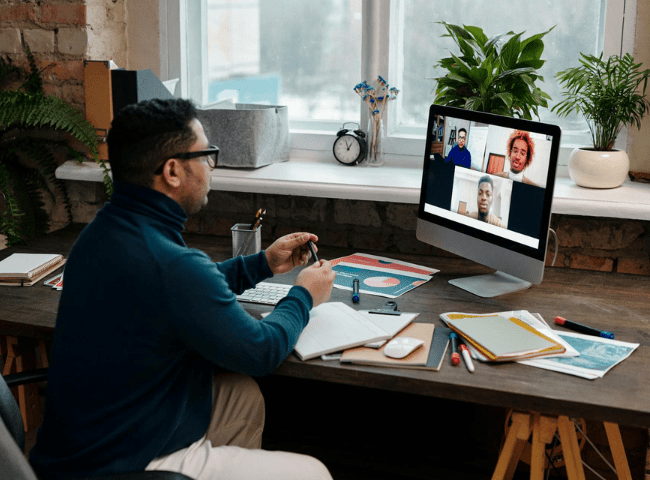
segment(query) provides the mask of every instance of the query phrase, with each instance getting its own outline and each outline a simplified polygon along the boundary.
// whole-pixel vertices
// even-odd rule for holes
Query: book
[[[388,315],[372,313],[367,310],[361,310],[360,313],[373,323],[389,334],[391,338],[395,336],[416,318],[420,313],[409,313],[403,312],[398,315]],[[387,339],[365,344],[366,347],[379,348],[388,341]]]
[[[499,315],[490,315],[444,314],[444,318],[448,326],[486,357],[488,361],[497,362],[518,360],[562,353],[566,350],[563,345],[514,316],[506,317]]]
[[[44,254],[14,253],[0,262],[0,285],[17,286],[29,286],[33,285],[46,276],[65,264],[65,260],[63,256],[58,254]]]
[[[304,361],[326,354],[340,351],[375,341],[389,339],[391,335],[358,312],[342,302],[328,302],[311,309],[309,322],[302,332],[294,349],[299,358]]]
[[[365,365],[396,367],[414,369],[423,369],[435,371],[439,371],[446,353],[449,341],[449,329],[426,323],[411,323],[400,332],[396,337],[411,337],[420,339],[425,341],[422,347],[418,348],[404,358],[400,359],[391,358],[384,355],[383,351],[386,346],[376,349],[363,346],[346,350],[340,359],[341,363],[349,363]]]

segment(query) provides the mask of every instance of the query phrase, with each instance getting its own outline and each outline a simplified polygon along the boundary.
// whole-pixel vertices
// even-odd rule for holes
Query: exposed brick
[[[27,21],[34,22],[37,18],[35,6],[26,4],[21,4],[17,5],[4,5],[0,6],[0,22],[6,22]]]
[[[86,25],[86,5],[54,4],[56,5],[43,5],[41,8],[41,21],[45,23],[52,23],[74,25]]]
[[[81,85],[62,85],[62,99],[73,106],[77,106],[78,110],[83,109],[85,98],[85,88]]]
[[[82,60],[73,60],[69,61],[44,61],[41,63],[42,67],[40,68],[45,68],[43,75],[45,80],[53,82],[64,82],[73,81],[76,83],[83,83],[84,77],[84,66]]]
[[[639,222],[620,220],[590,219],[574,219],[560,221],[556,230],[560,245],[564,247],[597,248],[601,249],[614,250],[626,248],[644,233],[644,228]]]
[[[417,221],[417,213],[418,209],[417,205],[397,204],[388,204],[386,208],[386,222],[388,225],[395,226],[408,231],[413,231],[416,229]]]
[[[62,28],[58,30],[57,39],[57,48],[59,52],[65,54],[81,56],[85,55],[88,43],[87,35],[85,29],[73,28]]]
[[[614,262],[612,258],[599,257],[595,257],[578,254],[571,255],[569,264],[570,268],[591,270],[604,271],[612,271]]]
[[[232,226],[234,225],[230,219],[214,215],[205,215],[201,217],[201,233],[219,236],[230,236]]]
[[[20,30],[16,28],[6,28],[4,29],[0,29],[0,53],[9,53],[14,54],[21,53],[23,49],[21,39]]]
[[[642,258],[633,258],[623,257],[618,259],[616,271],[621,273],[625,273],[641,275],[650,275],[650,260],[648,257]]]
[[[345,200],[337,200],[334,205],[334,219],[337,224],[343,224],[356,225],[362,227],[381,227],[382,221],[377,208],[378,203],[372,202],[368,202]]]
[[[47,30],[41,30],[32,29],[28,30],[24,30],[23,33],[25,43],[33,53],[50,53],[54,52],[55,35],[53,31]]]

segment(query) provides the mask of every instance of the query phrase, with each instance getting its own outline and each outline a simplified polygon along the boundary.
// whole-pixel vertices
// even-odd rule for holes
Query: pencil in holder
[[[236,257],[240,255],[244,256],[257,253],[261,251],[261,230],[262,226],[260,225],[254,230],[250,230],[250,224],[240,223],[235,225],[231,228],[232,236],[233,257]]]

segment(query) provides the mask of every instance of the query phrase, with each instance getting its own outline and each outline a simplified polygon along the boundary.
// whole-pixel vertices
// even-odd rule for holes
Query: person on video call
[[[461,128],[458,130],[457,143],[450,151],[445,160],[447,162],[452,161],[456,165],[462,166],[467,168],[471,168],[471,155],[469,151],[466,147],[467,135],[466,129]]]
[[[509,137],[507,147],[507,154],[510,164],[510,171],[495,173],[494,175],[531,185],[538,186],[524,175],[524,171],[532,163],[534,155],[534,143],[528,131],[515,130]]]
[[[487,174],[479,179],[477,198],[477,206],[478,210],[475,212],[469,212],[465,214],[471,218],[504,228],[506,227],[499,217],[490,213],[495,191],[493,181]]]
[[[109,159],[114,181],[114,191],[109,201],[81,233],[68,256],[50,358],[46,413],[30,458],[38,477],[46,480],[145,470],[176,470],[194,479],[332,479],[327,469],[319,460],[305,455],[260,449],[265,416],[263,396],[256,382],[250,377],[270,374],[290,354],[309,318],[311,308],[329,300],[335,275],[329,262],[322,260],[302,269],[289,293],[264,320],[259,320],[248,314],[236,300],[236,295],[268,278],[306,264],[310,257],[307,242],[318,237],[304,231],[283,236],[260,253],[215,263],[202,251],[187,247],[181,235],[186,219],[207,204],[211,169],[216,166],[218,148],[210,145],[193,104],[186,99],[144,101],[124,108],[113,120],[108,136]]]

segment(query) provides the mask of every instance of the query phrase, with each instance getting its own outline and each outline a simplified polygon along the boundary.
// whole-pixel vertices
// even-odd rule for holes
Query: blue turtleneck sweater
[[[235,295],[273,275],[263,253],[215,263],[204,253],[186,246],[181,236],[186,216],[180,205],[166,196],[152,189],[116,182],[113,196],[78,237],[68,257],[51,352],[45,415],[30,461],[40,478],[53,479],[95,474],[143,470],[152,459],[186,447],[205,435],[212,412],[212,374],[220,369],[257,376],[271,373],[292,350],[309,317],[313,299],[303,287],[294,287],[269,316],[260,321],[247,314],[237,302]]]

